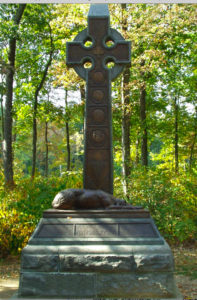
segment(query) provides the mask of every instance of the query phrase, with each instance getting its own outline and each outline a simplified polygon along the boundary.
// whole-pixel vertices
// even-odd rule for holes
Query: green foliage
[[[138,167],[137,169],[133,170],[128,180],[129,183],[128,188],[129,199],[127,200],[134,205],[141,205],[146,208],[148,208],[152,216],[155,221],[160,232],[169,242],[174,243],[190,242],[194,241],[197,234],[197,209],[196,205],[197,201],[197,178],[196,174],[188,174],[184,172],[180,174],[175,174],[169,170],[153,169],[146,170],[143,168]],[[121,177],[116,177],[116,189],[118,196],[123,197]]]
[[[71,171],[66,173],[63,177],[58,178],[56,177],[52,177],[48,178],[38,177],[33,181],[29,179],[20,179],[16,181],[17,185],[13,191],[6,190],[3,186],[0,186],[0,257],[11,253],[13,254],[20,253],[21,249],[25,246],[39,220],[42,216],[42,212],[46,209],[51,208],[51,203],[54,197],[59,191],[68,188],[75,187],[82,188],[81,171]]]
[[[130,178],[128,178],[129,184],[129,199],[126,199],[133,205],[140,205],[150,210],[151,215],[155,221],[160,232],[170,243],[189,243],[193,242],[197,233],[197,210],[196,206],[197,184],[197,174],[183,174],[175,175],[166,170],[151,170],[145,171],[142,167],[132,171]],[[0,187],[0,242],[1,256],[11,253],[19,253],[26,244],[45,209],[51,208],[51,203],[54,197],[60,190],[73,187],[78,188],[82,188],[82,172],[69,171],[61,177],[55,177],[44,178],[40,176],[36,177],[33,182],[29,179],[18,179],[17,185],[13,191],[5,190],[3,186]],[[114,181],[115,185],[115,196],[123,198],[122,185],[122,180],[120,176],[116,176]]]
[[[131,203],[141,205],[149,209],[160,231],[169,242],[193,242],[196,232],[196,209],[197,187],[196,183],[197,141],[196,70],[196,19],[195,5],[163,4],[152,5],[142,4],[127,4],[123,14],[122,5],[110,4],[111,26],[121,32],[125,18],[129,21],[125,38],[132,41],[132,53],[129,88],[131,100],[127,108],[130,115],[131,130],[130,128],[131,172],[128,180],[128,193]],[[82,186],[81,171],[66,172],[67,144],[64,123],[69,122],[71,155],[71,167],[76,170],[81,168],[83,152],[83,126],[84,100],[82,96],[82,81],[73,70],[68,70],[65,63],[66,42],[73,40],[77,33],[87,26],[87,16],[89,5],[71,4],[28,4],[19,27],[16,31],[12,18],[18,4],[0,4],[0,84],[1,120],[3,116],[3,102],[6,92],[5,78],[7,73],[9,38],[17,35],[17,40],[14,95],[13,100],[13,126],[14,169],[16,185],[15,190],[9,191],[0,184],[0,255],[19,252],[24,246],[42,215],[43,210],[51,207],[51,202],[55,194],[62,189]],[[122,173],[122,132],[121,127],[123,108],[121,102],[121,81],[119,77],[114,83],[112,89],[113,129],[115,184],[115,195],[123,198],[121,171]],[[50,51],[51,33],[55,50],[53,60],[44,86],[40,94],[37,117],[38,129],[37,158],[37,171],[34,182],[24,177],[30,175],[32,150],[31,142],[33,102],[35,90],[40,82]],[[149,162],[150,168],[147,170],[140,167],[141,141],[142,136],[140,120],[140,88],[146,85],[146,118],[148,134]],[[54,87],[66,90],[72,99],[65,108],[57,105],[58,98]],[[174,174],[175,160],[175,120],[177,116],[178,121],[179,173]],[[49,178],[44,178],[39,175],[45,173],[46,143],[48,147]],[[4,180],[2,169],[2,151],[0,151],[0,182]],[[81,90],[81,102],[72,92]],[[48,142],[45,141],[46,122],[48,122]],[[60,165],[62,169],[62,177],[58,178]],[[64,93],[60,93],[60,99],[64,99]],[[0,126],[2,138],[3,122]]]
[[[34,224],[34,220],[33,216],[28,214],[24,212],[19,212],[15,209],[11,209],[7,210],[9,209],[5,206],[0,208],[0,257],[6,256],[10,253],[15,254],[20,253],[21,250],[26,244],[35,227]]]

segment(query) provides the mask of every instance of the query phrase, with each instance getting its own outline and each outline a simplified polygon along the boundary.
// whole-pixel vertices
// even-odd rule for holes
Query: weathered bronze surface
[[[154,224],[150,218],[146,219],[142,218],[137,218],[135,215],[135,219],[129,218],[120,218],[121,214],[116,213],[119,215],[118,222],[116,219],[106,218],[67,218],[61,219],[61,222],[55,218],[46,219],[42,224],[36,234],[37,238],[87,238],[91,237],[110,238],[121,238],[125,237],[136,238],[158,238],[159,234]]]
[[[125,209],[121,209],[105,210],[107,209],[101,210],[89,210],[91,209],[83,210],[67,210],[49,209],[44,211],[43,214],[43,218],[58,218],[56,217],[65,218],[89,218],[93,217],[98,218],[114,218],[112,219],[121,218],[150,218],[150,214],[148,210],[144,209],[127,209],[125,206]]]
[[[72,42],[67,43],[67,65],[74,68],[80,77],[86,80],[86,101],[85,134],[84,176],[84,189],[100,189],[113,195],[113,166],[112,141],[111,84],[111,80],[115,79],[122,71],[124,66],[130,62],[130,42],[125,41],[121,35],[116,30],[109,28],[109,14],[107,4],[92,4],[88,16],[88,28],[80,32]],[[111,69],[106,66],[110,62],[114,62],[115,66]],[[85,68],[86,63],[92,64],[90,68]],[[86,46],[88,42],[92,42],[91,46]],[[108,46],[108,41],[111,41],[112,46]]]
[[[53,208],[58,209],[64,209],[68,210],[73,209],[103,209],[108,208],[115,209],[119,208],[120,209],[129,208],[127,209],[142,208],[140,207],[134,207],[127,203],[122,199],[115,198],[114,196],[101,190],[79,189],[67,189],[59,192],[55,197],[52,203]]]

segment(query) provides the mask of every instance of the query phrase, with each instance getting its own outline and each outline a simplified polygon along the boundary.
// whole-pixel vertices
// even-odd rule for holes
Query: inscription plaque
[[[124,237],[153,237],[155,236],[155,232],[151,224],[144,223],[140,223],[140,224],[135,223],[133,224],[120,224],[119,227],[119,236]]]
[[[118,224],[94,224],[88,225],[90,224],[84,225],[83,225],[79,224],[81,225],[76,225],[76,236],[79,237],[113,237],[118,235]]]
[[[77,222],[74,224],[43,224],[36,236],[38,238],[64,238],[68,237],[79,238],[88,238],[92,237],[107,238],[113,238],[117,237],[120,238],[124,237],[137,238],[135,237],[142,238],[158,238],[158,234],[151,223],[140,223],[136,222],[126,223],[113,223],[108,222],[92,223],[93,222],[87,223],[83,223]]]
[[[52,238],[69,237],[73,237],[74,235],[74,226],[71,224],[43,224],[43,226],[41,227],[39,232],[38,235],[39,238]]]

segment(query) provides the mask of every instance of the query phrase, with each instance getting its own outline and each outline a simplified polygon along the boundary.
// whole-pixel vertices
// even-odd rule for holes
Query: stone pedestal
[[[41,220],[29,241],[28,245],[23,249],[22,254],[20,283],[18,296],[22,298],[59,298],[72,299],[129,298],[179,298],[173,275],[173,257],[169,247],[158,231],[147,210],[93,210],[67,211],[49,210],[45,211]]]

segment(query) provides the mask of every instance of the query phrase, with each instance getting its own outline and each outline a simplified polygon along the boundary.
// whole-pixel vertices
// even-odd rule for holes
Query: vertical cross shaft
[[[122,70],[124,65],[130,62],[130,43],[125,41],[117,31],[109,27],[109,14],[107,5],[99,4],[91,5],[88,17],[88,28],[79,33],[73,42],[67,43],[67,65],[73,67],[78,74],[86,80],[86,103],[85,126],[85,144],[84,167],[84,188],[91,189],[100,189],[106,192],[113,194],[113,165],[112,142],[112,127],[111,104],[111,80],[115,78]],[[112,60],[116,65],[112,70],[107,68],[107,63]],[[84,68],[85,62],[89,62],[93,65],[88,69]],[[85,47],[86,41],[92,41],[91,47]],[[113,46],[109,47],[106,45],[109,40],[113,41]]]

